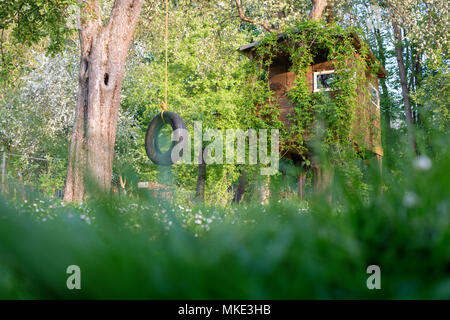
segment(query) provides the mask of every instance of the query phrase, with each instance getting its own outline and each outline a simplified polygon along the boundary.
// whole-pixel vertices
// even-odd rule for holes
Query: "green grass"
[[[384,170],[382,177],[370,168],[367,174],[371,188],[369,200],[348,188],[337,174],[333,187],[333,201],[329,204],[320,194],[303,203],[293,200],[277,200],[267,205],[247,203],[236,206],[219,207],[202,205],[187,208],[155,199],[134,199],[108,198],[89,203],[80,207],[65,206],[50,200],[38,200],[26,203],[8,200],[0,202],[0,298],[42,298],[183,299],[383,299],[450,298],[450,174],[450,153],[444,148],[439,157],[434,157],[431,168],[414,167],[413,161],[405,160],[401,170]],[[73,264],[81,267],[81,290],[67,290],[66,285],[66,267]],[[381,267],[381,290],[368,290],[366,268],[373,263]]]

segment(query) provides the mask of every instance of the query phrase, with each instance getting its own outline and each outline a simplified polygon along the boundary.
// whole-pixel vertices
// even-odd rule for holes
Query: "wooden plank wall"
[[[379,89],[378,78],[366,73],[367,83],[361,84],[358,93],[358,98],[359,104],[353,116],[354,120],[351,126],[351,137],[360,147],[371,151],[378,156],[382,156],[383,152],[381,144],[380,121],[380,109],[375,106],[371,103],[369,94],[363,94],[364,90],[367,93],[369,89],[368,83],[370,82]],[[280,108],[280,120],[284,122],[288,129],[291,125],[288,116],[294,112],[293,104],[287,97],[287,91],[293,88],[296,75],[289,70],[289,65],[285,63],[274,63],[269,70],[269,82],[270,88],[274,93],[276,101]],[[333,70],[333,61],[325,61],[327,62],[318,63],[308,67],[306,76],[309,84],[310,91],[313,92],[313,73],[328,70]]]

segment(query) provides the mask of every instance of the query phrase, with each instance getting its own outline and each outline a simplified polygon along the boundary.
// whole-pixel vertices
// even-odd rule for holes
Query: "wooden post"
[[[314,191],[317,192],[321,192],[322,190],[322,185],[321,187],[322,179],[322,170],[318,166],[314,166],[313,169],[313,183]]]
[[[327,192],[326,198],[329,203],[332,199],[331,188],[330,188],[332,184],[333,178],[332,172],[318,166],[315,166],[313,170],[314,170],[314,179],[313,177],[314,185],[314,191],[317,193],[323,193]]]
[[[266,203],[270,196],[270,191],[269,187],[270,181],[270,175],[268,175],[266,179],[262,181],[259,192],[260,194],[260,199],[261,203]]]
[[[297,183],[298,181],[298,196],[300,200],[303,200],[305,191],[304,188],[306,177],[306,173],[302,172],[304,173],[300,173],[298,176]]]
[[[383,157],[380,155],[376,154],[376,159],[379,167],[380,173],[381,175],[382,171],[382,161]]]
[[[205,198],[205,194],[206,174],[206,163],[203,157],[203,155],[205,148],[202,148],[200,153],[199,156],[199,160],[200,164],[198,166],[198,173],[196,189],[195,200],[200,202],[204,202]]]
[[[379,192],[382,193],[383,189],[383,179],[382,174],[383,176],[382,165],[382,161],[383,157],[381,155],[377,154],[375,155],[378,166],[378,168],[380,176],[380,180],[381,182],[379,186]]]
[[[6,188],[5,189],[5,184],[6,166],[6,150],[5,152],[3,147],[2,149],[3,153],[2,162],[2,179],[1,177],[2,184],[2,191],[5,192]]]
[[[119,176],[121,191],[120,193],[124,195],[128,194],[126,192],[125,186],[126,188],[126,177],[125,180],[122,176],[122,174],[119,175]]]

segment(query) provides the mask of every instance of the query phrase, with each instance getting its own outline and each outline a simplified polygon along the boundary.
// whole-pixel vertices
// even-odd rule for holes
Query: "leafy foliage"
[[[302,22],[285,31],[285,36],[270,34],[263,38],[257,47],[254,59],[250,62],[249,73],[252,82],[248,87],[248,108],[252,113],[253,126],[263,121],[266,127],[277,127],[281,129],[282,137],[282,153],[295,152],[301,156],[306,166],[310,166],[312,161],[318,162],[318,159],[313,159],[312,154],[321,155],[326,164],[342,167],[347,173],[350,186],[360,192],[367,191],[367,187],[362,181],[362,174],[355,162],[366,149],[370,149],[364,136],[370,131],[374,136],[377,129],[373,124],[373,119],[367,118],[364,109],[368,107],[361,103],[363,96],[368,102],[367,91],[364,86],[367,81],[367,70],[371,70],[373,78],[378,66],[375,62],[367,63],[367,46],[363,42],[358,51],[354,44],[355,29],[351,28],[346,29],[335,25],[324,25],[319,22]],[[291,69],[296,75],[294,86],[287,94],[294,105],[294,113],[288,116],[289,125],[282,124],[279,119],[279,105],[271,96],[271,90],[267,84],[269,79],[262,74],[267,74],[273,59],[281,54],[288,54],[292,64]],[[332,68],[336,70],[336,78],[331,85],[331,91],[319,92],[311,92],[307,76],[310,67],[321,52],[326,52],[326,61],[332,61]],[[354,143],[358,143],[359,149],[354,151]],[[355,130],[355,121],[358,122],[359,130]]]
[[[78,5],[78,1],[74,0],[16,0],[14,1],[2,1],[0,4],[0,10],[1,50],[2,68],[0,72],[0,81],[8,80],[14,70],[17,67],[16,62],[21,60],[21,56],[27,48],[38,43],[43,39],[47,40],[46,47],[49,53],[55,53],[61,51],[64,46],[68,36],[72,33],[73,27],[68,21],[70,17],[76,13],[76,9]]]

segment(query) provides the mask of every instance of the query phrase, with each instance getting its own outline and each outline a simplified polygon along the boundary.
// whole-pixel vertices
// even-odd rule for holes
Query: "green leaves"
[[[78,6],[78,0],[41,0],[37,1],[31,0],[16,0],[12,1],[0,1],[0,23],[2,51],[1,61],[2,65],[0,77],[0,81],[8,80],[17,67],[16,63],[21,64],[21,56],[29,47],[38,43],[44,40],[44,46],[49,53],[53,54],[62,50],[65,44],[67,38],[74,30],[67,24],[71,11],[67,9],[71,6]]]

